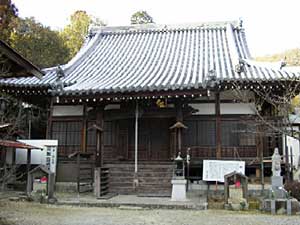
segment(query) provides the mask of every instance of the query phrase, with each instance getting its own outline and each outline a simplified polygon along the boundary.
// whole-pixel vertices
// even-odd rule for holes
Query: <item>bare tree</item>
[[[258,81],[245,84],[237,81],[232,83],[232,92],[236,99],[243,103],[248,103],[256,116],[252,116],[252,124],[253,129],[251,131],[239,130],[236,132],[250,132],[255,133],[258,141],[262,138],[265,137],[281,138],[281,140],[284,138],[283,142],[286,143],[287,139],[287,135],[300,141],[299,130],[294,130],[295,119],[298,116],[292,117],[293,109],[292,99],[299,94],[300,80],[295,74],[294,76],[287,79],[280,79],[273,81]],[[292,170],[289,161],[289,153],[287,145],[285,144],[283,151],[285,158],[285,170],[287,175],[287,179],[290,179]],[[265,157],[262,151],[258,155],[263,166],[263,158]]]
[[[299,93],[300,83],[300,79],[295,76],[288,79],[277,80],[271,83],[264,81],[258,81],[246,85],[237,81],[232,83],[232,92],[236,99],[241,102],[246,103],[250,103],[251,108],[256,115],[256,121],[261,125],[265,125],[265,132],[272,134],[279,134],[288,135],[295,138],[299,140],[299,132],[293,129],[294,119],[290,116],[293,112],[293,106],[292,101],[295,96]]]

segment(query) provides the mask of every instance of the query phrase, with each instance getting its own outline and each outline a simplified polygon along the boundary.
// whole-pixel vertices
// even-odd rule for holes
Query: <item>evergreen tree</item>
[[[139,11],[135,13],[131,16],[131,24],[141,24],[154,23],[153,18],[145,11]]]

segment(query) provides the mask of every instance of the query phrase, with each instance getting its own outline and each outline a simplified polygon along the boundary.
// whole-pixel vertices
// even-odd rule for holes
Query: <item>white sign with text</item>
[[[225,175],[235,171],[239,173],[245,174],[245,161],[235,161],[215,160],[203,160],[203,180],[208,181],[213,181],[224,182],[224,177]]]

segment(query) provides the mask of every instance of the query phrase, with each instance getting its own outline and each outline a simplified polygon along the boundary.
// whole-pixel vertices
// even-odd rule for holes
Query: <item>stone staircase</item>
[[[113,193],[124,194],[136,194],[142,196],[171,196],[171,187],[172,170],[173,166],[172,163],[166,162],[159,162],[155,163],[151,162],[152,163],[139,163],[138,168],[138,186],[136,189],[133,182],[134,174],[134,163],[130,163],[106,164],[104,166],[109,168],[109,192]]]

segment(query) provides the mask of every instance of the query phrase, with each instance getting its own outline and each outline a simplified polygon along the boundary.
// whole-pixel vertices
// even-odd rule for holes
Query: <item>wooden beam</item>
[[[217,92],[215,94],[215,107],[216,125],[216,158],[219,159],[222,157],[221,138],[221,120],[220,103],[220,94],[221,93]]]
[[[115,100],[117,97],[120,101],[124,98],[129,98],[146,97],[149,99],[156,97],[158,98],[162,96],[163,97],[172,97],[177,98],[177,97],[186,95],[186,96],[190,95],[194,95],[194,96],[198,95],[202,95],[202,96],[206,95],[207,91],[206,89],[200,89],[202,90],[196,89],[191,89],[189,90],[183,90],[157,91],[153,92],[153,91],[138,92],[118,93],[96,93],[92,95],[90,94],[92,93],[80,93],[80,95],[73,95],[60,96],[62,100],[62,103],[65,98],[68,102],[74,99],[91,99],[96,98],[98,102],[100,98],[105,99],[109,98],[110,100]],[[136,99],[130,99],[134,101]]]

